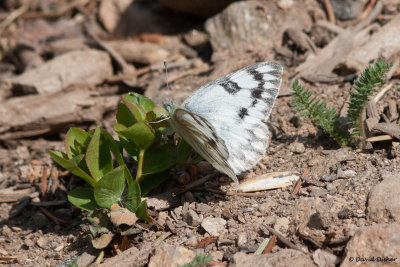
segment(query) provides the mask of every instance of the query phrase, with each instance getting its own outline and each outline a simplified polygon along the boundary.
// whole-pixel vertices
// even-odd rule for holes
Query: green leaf
[[[97,126],[95,131],[92,137],[87,150],[86,155],[86,162],[90,172],[93,178],[95,178],[96,182],[101,179],[104,175],[113,169],[113,164],[109,146],[108,147],[108,142],[104,140],[104,138],[101,134],[101,130],[99,126]]]
[[[86,163],[92,176],[96,181],[100,180],[99,159],[100,136],[101,133],[99,125],[97,126],[95,131],[88,146],[87,152],[86,155]]]
[[[94,196],[97,204],[101,207],[109,209],[113,203],[118,203],[121,199],[121,198],[125,185],[125,181],[124,170],[125,166],[121,166],[109,172],[95,185],[94,190]]]
[[[126,106],[132,114],[137,122],[143,121],[145,119],[146,113],[145,109],[137,103],[129,101],[125,97],[122,101]],[[128,125],[127,125],[128,127],[130,126]]]
[[[90,137],[88,133],[81,129],[77,128],[71,128],[67,133],[66,135],[65,142],[66,151],[69,159],[77,155],[86,153],[85,152],[90,140]]]
[[[167,170],[149,175],[146,176],[141,180],[140,185],[141,196],[145,196],[149,193],[155,188],[165,181],[168,180],[170,173],[168,169]]]
[[[120,103],[118,107],[116,118],[117,123],[118,123],[127,127],[128,127],[132,125],[138,121],[132,113],[124,103]]]
[[[155,138],[155,132],[147,123],[143,122],[139,122],[123,130],[116,130],[119,134],[125,137],[130,141],[134,142],[139,150],[144,150],[148,148],[153,142]],[[114,129],[116,126],[115,124]]]
[[[142,175],[147,175],[160,172],[170,168],[176,163],[176,148],[172,147],[168,144],[164,144],[162,147],[156,146],[150,148],[145,152],[143,166]]]
[[[146,112],[148,112],[154,108],[155,106],[153,102],[148,98],[140,94],[132,92],[131,92],[126,95],[125,95],[124,99],[125,99],[131,102],[139,104],[142,108],[143,107]]]
[[[151,219],[148,213],[146,199],[139,204],[139,205],[135,213],[138,218],[146,222],[151,222]]]
[[[92,212],[99,207],[96,203],[94,196],[94,193],[92,188],[84,188],[80,187],[78,188],[72,189],[72,190],[68,192],[68,200],[74,205],[79,208],[87,211]]]
[[[135,181],[132,176],[130,171],[129,170],[125,164],[124,167],[125,165],[124,172],[125,178],[128,185],[129,186],[131,186]]]
[[[122,149],[117,142],[106,130],[102,130],[102,134],[104,138],[104,140],[107,144],[119,165],[120,166],[125,165],[122,154]]]
[[[69,157],[64,153],[56,151],[48,150],[47,152],[51,157],[54,161],[64,168],[70,171],[70,172],[86,181],[87,183],[93,187],[96,183],[92,177],[79,167],[77,162],[78,162],[82,161],[83,155],[79,155],[75,157],[70,160],[66,159]]]
[[[114,129],[118,134],[120,142],[121,145],[130,156],[136,161],[138,160],[139,150],[137,146],[134,142],[129,141],[126,137],[119,133],[120,132],[128,128],[120,124],[115,124],[114,127]]]
[[[138,207],[141,202],[141,192],[140,187],[137,181],[136,180],[132,180],[134,181],[129,185],[128,184],[128,188],[125,199],[126,200],[125,207],[129,209],[132,212],[136,212],[136,211]]]

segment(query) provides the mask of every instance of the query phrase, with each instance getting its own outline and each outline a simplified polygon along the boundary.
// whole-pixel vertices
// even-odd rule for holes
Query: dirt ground
[[[292,82],[297,78],[331,106],[344,111],[352,84],[366,65],[382,57],[393,63],[383,95],[375,104],[379,121],[399,126],[400,96],[400,39],[400,4],[396,1],[331,1],[328,6],[321,1],[220,1],[220,7],[212,1],[195,1],[189,6],[183,1],[95,1],[31,1],[17,0],[0,3],[0,98],[0,266],[68,266],[79,256],[79,266],[176,266],[191,261],[195,254],[208,254],[213,257],[208,266],[378,266],[400,266],[400,150],[398,129],[377,135],[387,135],[391,140],[369,143],[365,149],[340,148],[333,140],[307,118],[299,116],[290,103]],[[141,232],[129,237],[128,250],[122,251],[117,240],[107,248],[102,263],[93,263],[99,254],[85,238],[85,214],[67,201],[66,192],[84,183],[55,164],[47,153],[47,149],[64,150],[63,140],[69,127],[79,127],[88,130],[100,125],[112,133],[117,106],[123,95],[130,91],[142,93],[158,104],[168,99],[163,64],[164,59],[168,61],[170,94],[176,103],[181,103],[195,90],[205,83],[256,62],[272,60],[284,66],[283,83],[270,118],[271,142],[265,155],[252,171],[239,177],[240,182],[271,172],[296,172],[303,182],[294,193],[294,185],[272,190],[249,193],[239,193],[229,178],[216,172],[206,161],[187,168],[186,174],[198,173],[190,180],[171,178],[148,196],[148,202],[153,203],[163,193],[207,176],[212,177],[203,184],[187,190],[162,207],[149,205],[150,214],[157,223],[140,223]],[[270,241],[265,249],[261,244]]]

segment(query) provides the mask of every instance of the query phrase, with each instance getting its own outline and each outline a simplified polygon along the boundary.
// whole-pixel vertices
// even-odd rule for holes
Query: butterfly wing
[[[198,152],[216,168],[232,177],[226,170],[226,164],[232,173],[237,174],[250,169],[261,159],[268,145],[269,139],[269,133],[266,122],[274,105],[281,83],[282,66],[271,62],[264,62],[252,65],[237,71],[204,85],[192,94],[183,104],[183,110],[201,119],[206,126],[196,133],[186,133],[186,139],[194,148]],[[201,137],[193,137],[193,135],[199,135],[206,133],[209,138],[211,136],[213,130],[219,143],[223,143],[227,151],[223,151],[223,157],[218,158],[219,147],[213,148],[213,157],[203,155],[204,148],[194,144]],[[193,121],[186,125],[192,132],[199,122]],[[188,139],[192,138],[194,142],[190,143]],[[202,154],[199,150],[203,150]]]
[[[217,136],[215,128],[205,119],[193,113],[181,108],[175,106],[174,111],[171,117],[170,122],[175,131],[191,145],[194,150],[200,154],[203,158],[209,162],[218,170],[226,174],[238,184],[238,180],[234,172],[228,163],[229,153],[224,140]]]

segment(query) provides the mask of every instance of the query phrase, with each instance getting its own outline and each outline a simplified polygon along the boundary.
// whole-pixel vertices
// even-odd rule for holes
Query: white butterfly
[[[206,84],[195,92],[180,106],[170,102],[163,102],[170,115],[169,121],[173,129],[192,146],[192,148],[217,169],[231,178],[238,184],[237,175],[252,168],[261,158],[265,152],[269,141],[269,133],[266,122],[274,105],[281,83],[282,66],[271,62],[263,62],[249,66]]]

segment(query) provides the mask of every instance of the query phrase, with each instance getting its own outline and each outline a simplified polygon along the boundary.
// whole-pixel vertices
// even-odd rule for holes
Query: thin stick
[[[387,92],[388,91],[391,89],[393,84],[391,83],[386,86],[379,92],[378,93],[374,98],[375,103],[376,103],[383,98],[383,97]]]
[[[205,176],[200,179],[183,186],[179,188],[178,189],[175,193],[177,195],[182,194],[191,189],[203,184],[210,179],[215,177],[218,174],[213,173]]]
[[[277,231],[271,227],[267,225],[264,225],[264,226],[267,230],[278,238],[278,240],[288,247],[299,251],[304,253],[304,251],[303,251],[290,241]]]
[[[42,207],[39,207],[40,211],[45,214],[48,218],[56,222],[65,227],[70,225],[69,224],[68,222],[57,217],[52,214],[48,211]]]
[[[4,30],[14,21],[23,14],[28,11],[28,7],[24,5],[23,5],[9,14],[9,16],[4,19],[0,24],[0,36],[1,36]]]
[[[334,23],[332,24],[336,24],[335,17],[333,10],[333,9],[329,0],[323,0],[323,3],[325,7],[328,17],[329,22]]]
[[[271,253],[272,250],[275,245],[277,240],[277,236],[275,235],[273,235],[270,239],[265,249],[263,250],[262,254],[267,254]]]
[[[368,5],[360,16],[359,19],[361,20],[367,17],[367,16],[371,11],[376,1],[377,0],[370,0],[369,4]]]
[[[393,140],[393,138],[389,135],[380,135],[382,136],[377,136],[371,137],[366,139],[367,142],[375,142],[384,141]]]

